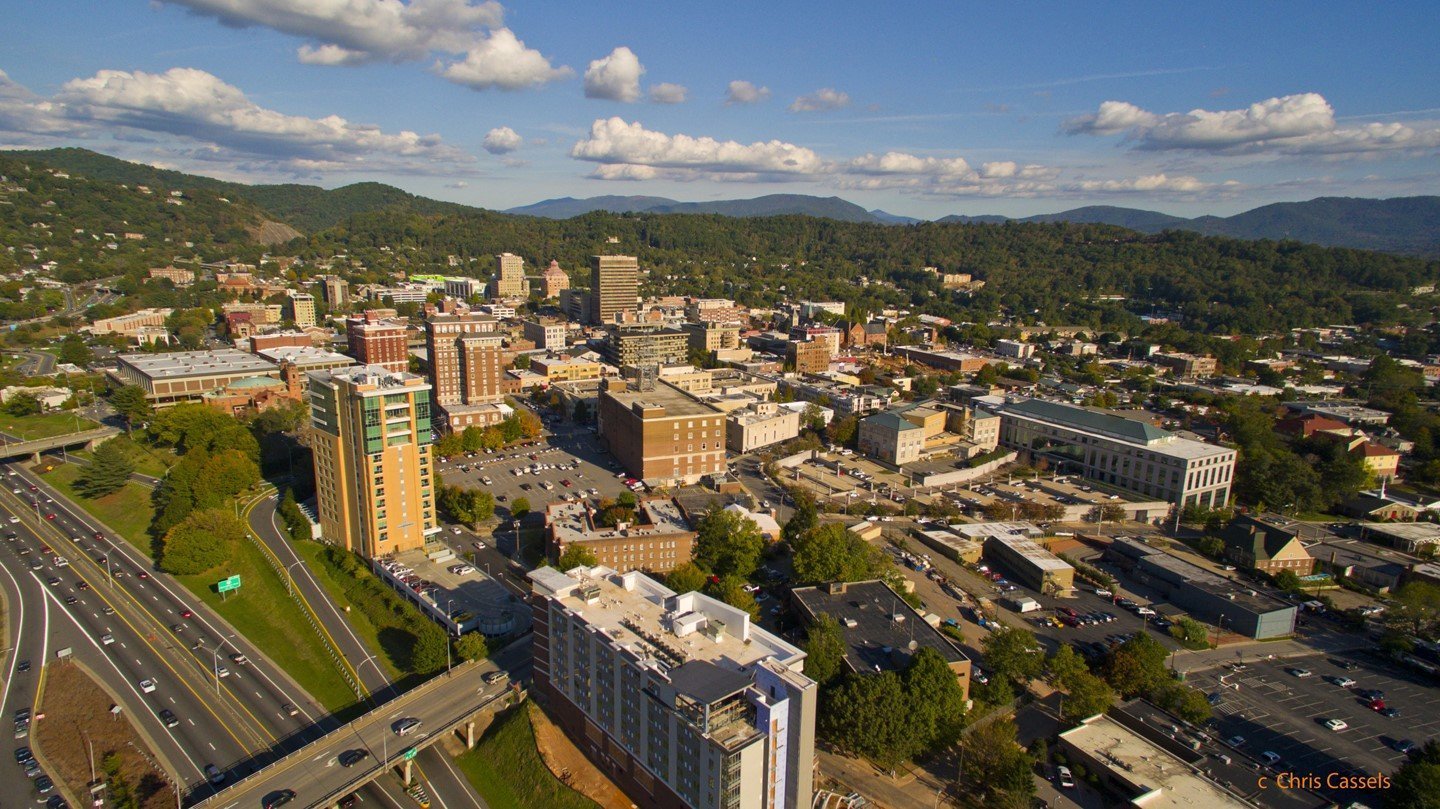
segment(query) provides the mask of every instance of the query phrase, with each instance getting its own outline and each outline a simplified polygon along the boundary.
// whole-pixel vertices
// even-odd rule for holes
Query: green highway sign
[[[217,592],[221,593],[225,593],[239,589],[241,585],[241,579],[240,575],[233,575],[216,583]]]
[[[416,757],[417,753],[417,749],[412,747],[406,750],[402,756],[402,760],[412,760]]]

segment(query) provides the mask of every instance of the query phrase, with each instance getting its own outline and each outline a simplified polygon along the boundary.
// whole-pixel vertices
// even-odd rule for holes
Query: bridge
[[[477,716],[522,699],[525,693],[504,676],[486,684],[486,674],[499,671],[493,661],[483,660],[461,664],[321,737],[191,805],[219,809],[262,806],[267,798],[287,789],[296,792],[297,805],[312,807],[335,806],[340,799],[393,768],[399,768],[405,784],[411,784],[411,762],[417,752],[453,732],[461,735],[468,748],[475,745]],[[502,651],[497,657],[522,658],[528,652],[529,638]],[[361,750],[367,755],[347,768],[338,761],[341,753]],[[419,724],[401,736],[401,721],[419,720]]]
[[[31,455],[33,461],[38,462],[42,453],[64,448],[72,448],[82,445],[88,449],[92,449],[100,443],[120,433],[119,428],[105,426],[98,428],[60,435],[23,441],[5,441],[0,447],[0,460],[7,460]]]

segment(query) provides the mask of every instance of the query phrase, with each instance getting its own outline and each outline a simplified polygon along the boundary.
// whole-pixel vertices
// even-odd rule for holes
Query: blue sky
[[[1227,214],[1268,203],[1330,195],[1381,197],[1436,193],[1440,185],[1440,62],[1432,53],[1440,18],[1427,2],[1389,3],[1378,12],[1350,3],[1147,4],[620,2],[505,4],[477,0],[4,0],[0,45],[0,147],[79,145],[134,160],[249,182],[299,181],[331,187],[362,180],[389,182],[418,194],[501,209],[551,197],[644,194],[696,200],[793,193],[841,196],[869,208],[928,218],[954,213],[1026,215],[1096,203],[1149,208],[1182,215]]]

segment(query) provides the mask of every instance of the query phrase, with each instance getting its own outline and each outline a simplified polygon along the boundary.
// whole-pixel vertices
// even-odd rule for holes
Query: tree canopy
[[[765,539],[754,521],[734,511],[712,505],[695,524],[694,557],[699,565],[720,577],[733,576],[748,578],[757,569],[766,545]]]
[[[232,513],[224,509],[210,509],[192,513],[165,534],[158,562],[164,570],[179,575],[202,573],[223,564],[230,559],[235,544],[244,539],[245,525]]]

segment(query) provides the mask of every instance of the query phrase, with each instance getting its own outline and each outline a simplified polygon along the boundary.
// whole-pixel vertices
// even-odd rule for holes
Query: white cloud
[[[1113,194],[1141,194],[1189,196],[1229,189],[1232,185],[1206,183],[1192,176],[1157,174],[1115,179],[1062,179],[1062,168],[1011,161],[989,161],[976,168],[963,158],[923,156],[902,152],[869,153],[846,160],[826,160],[808,148],[776,140],[748,143],[646,130],[643,125],[616,117],[595,120],[588,138],[574,144],[570,157],[599,164],[589,177],[609,181],[705,181],[764,183],[796,181],[851,191],[896,190],[914,195],[945,197],[1077,197]]]
[[[608,56],[590,62],[583,79],[584,95],[588,98],[604,99],[629,103],[640,99],[640,77],[645,71],[638,58],[627,46],[616,47]]]
[[[750,81],[740,80],[734,80],[728,84],[725,104],[730,105],[740,105],[757,103],[768,99],[771,93],[769,87],[757,86]]]
[[[812,94],[799,96],[789,107],[792,112],[799,112],[818,111],[838,109],[848,106],[851,102],[849,95],[831,88],[822,88]]]
[[[663,104],[678,104],[687,101],[688,89],[682,85],[671,83],[660,83],[649,87],[649,98],[651,102]]]
[[[570,153],[572,158],[603,164],[597,175],[610,180],[626,174],[625,179],[635,179],[640,175],[657,176],[645,169],[673,169],[724,176],[742,174],[787,175],[810,175],[822,170],[824,163],[812,150],[777,140],[747,144],[679,134],[673,135],[647,130],[639,123],[628,123],[618,117],[594,121],[588,139],[576,143]],[[606,168],[610,166],[627,166],[639,168]]]
[[[508,29],[500,28],[479,40],[467,50],[464,59],[444,66],[436,65],[436,72],[450,81],[478,90],[490,89],[517,90],[572,76],[574,72],[568,67],[555,67],[539,51],[529,48]]]
[[[187,155],[193,159],[224,163],[237,168],[262,161],[269,170],[294,172],[399,170],[415,173],[456,173],[475,158],[433,136],[406,131],[388,133],[373,125],[353,123],[339,116],[315,118],[286,114],[258,106],[239,89],[199,69],[175,68],[159,74],[104,70],[91,77],[71,80],[51,99],[39,98],[0,74],[0,130],[72,138],[100,134],[129,141],[168,135],[198,143]]]
[[[499,127],[489,130],[483,141],[483,147],[487,152],[497,155],[506,154],[518,150],[523,144],[523,139],[516,131],[509,127]]]
[[[50,135],[72,134],[75,125],[63,119],[60,109],[50,102],[36,95],[23,86],[13,81],[4,71],[0,69],[0,133],[8,133],[7,142],[14,144],[31,144],[34,138]]]
[[[846,173],[881,176],[890,175],[971,176],[975,173],[963,158],[946,158],[920,157],[900,152],[889,152],[879,156],[868,154],[850,161],[845,166]]]
[[[1145,150],[1189,150],[1228,153],[1265,153],[1333,156],[1395,151],[1433,150],[1440,146],[1440,128],[1432,124],[1415,127],[1393,122],[1375,122],[1352,127],[1339,127],[1332,107],[1324,97],[1313,92],[1266,99],[1242,109],[1214,111],[1196,109],[1186,113],[1157,114],[1122,101],[1105,101],[1095,113],[1068,120],[1063,129],[1070,134],[1124,135]]]
[[[1195,193],[1213,188],[1212,184],[1203,182],[1192,176],[1168,176],[1162,173],[1121,179],[1081,181],[1073,184],[1073,190],[1107,192],[1168,192]]]
[[[334,65],[381,61],[409,61],[423,58],[432,52],[465,53],[475,44],[481,29],[501,27],[505,10],[496,0],[476,2],[469,0],[386,0],[162,0],[233,27],[261,26],[313,41],[300,49],[299,58],[307,63]]]

